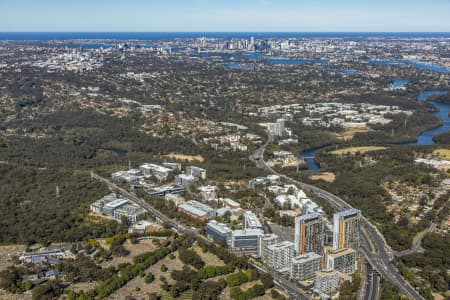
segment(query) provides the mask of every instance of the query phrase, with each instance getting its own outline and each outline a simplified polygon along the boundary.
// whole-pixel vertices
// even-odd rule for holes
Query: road
[[[110,189],[118,192],[125,196],[130,200],[144,208],[149,212],[155,217],[159,219],[163,222],[169,224],[172,228],[176,229],[179,233],[186,234],[191,234],[201,238],[209,243],[211,243],[207,239],[200,235],[198,229],[187,228],[179,223],[175,220],[171,219],[157,210],[149,204],[143,199],[138,197],[134,194],[129,192],[107,179],[98,175],[91,171],[91,178],[96,179],[106,184]],[[276,274],[269,272],[273,276],[275,285],[284,291],[285,291],[295,299],[307,300],[311,299],[311,298],[298,289],[295,285],[287,280]],[[266,273],[267,273],[268,271],[254,263],[252,263],[256,268]]]
[[[393,252],[388,245],[383,236],[374,225],[369,222],[365,217],[362,217],[362,221],[363,228],[361,238],[362,252],[369,263],[382,277],[390,281],[398,287],[400,292],[415,299],[424,299],[400,274],[396,267],[391,262],[394,256]],[[304,190],[315,194],[328,202],[339,211],[346,210],[352,208],[349,204],[339,197],[329,192],[309,184],[304,183],[291,178],[285,175],[278,173],[265,163],[264,158],[264,151],[269,142],[270,137],[267,142],[255,151],[250,157],[255,162],[258,167],[265,169],[273,174],[278,175],[289,182],[295,184]],[[377,249],[371,249],[370,245]]]
[[[282,276],[281,275],[274,272],[271,272],[262,267],[256,263],[252,261],[249,262],[257,269],[262,272],[266,273],[270,273],[274,280],[273,281],[276,286],[290,295],[294,299],[307,300],[312,299],[312,297],[299,290],[294,283],[287,280]]]
[[[374,300],[379,299],[380,295],[380,279],[381,279],[379,275],[370,265],[371,264],[367,264],[366,272],[368,277],[366,282],[365,291],[363,299],[366,300]]]
[[[96,179],[104,183],[112,190],[120,192],[123,195],[127,197],[127,198],[140,206],[145,209],[155,217],[159,219],[162,222],[168,224],[173,228],[177,230],[179,233],[188,234],[198,235],[199,231],[196,229],[187,228],[176,221],[168,217],[157,210],[147,202],[143,199],[138,197],[133,193],[131,193],[115,184],[109,180],[96,174],[91,171],[91,178]]]

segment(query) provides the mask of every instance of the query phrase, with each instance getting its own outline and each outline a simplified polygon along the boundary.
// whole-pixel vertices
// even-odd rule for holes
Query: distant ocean
[[[0,32],[0,40],[64,40],[87,39],[132,40],[163,40],[179,38],[195,38],[206,37],[229,38],[247,38],[253,37],[261,39],[268,38],[327,38],[353,38],[353,39],[373,37],[385,37],[408,38],[420,37],[433,38],[450,38],[450,32],[434,33],[417,33],[413,32],[409,33],[403,32],[399,33],[391,32]]]

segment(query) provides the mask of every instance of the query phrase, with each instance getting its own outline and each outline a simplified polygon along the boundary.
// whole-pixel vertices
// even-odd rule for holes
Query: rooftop
[[[321,257],[320,255],[313,252],[308,252],[303,255],[297,256],[293,258],[292,259],[292,263],[302,263],[310,261],[316,259],[320,259]]]

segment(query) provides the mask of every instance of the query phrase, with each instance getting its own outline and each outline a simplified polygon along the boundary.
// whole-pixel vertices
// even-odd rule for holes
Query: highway
[[[382,277],[390,281],[398,287],[400,292],[415,299],[424,299],[400,274],[396,267],[391,262],[394,256],[393,252],[387,244],[383,236],[374,225],[369,222],[364,216],[362,224],[361,238],[362,252],[369,263]],[[304,190],[313,193],[318,196],[327,201],[338,211],[346,210],[353,207],[339,197],[329,192],[309,184],[304,183],[291,178],[285,175],[278,173],[265,163],[264,158],[264,151],[269,142],[270,137],[267,142],[255,151],[249,158],[253,160],[258,167],[265,169],[273,174],[278,175],[289,182],[295,184]],[[369,245],[373,245],[376,249],[372,249]]]
[[[365,291],[363,299],[366,300],[374,300],[379,299],[380,295],[380,279],[381,279],[378,273],[374,270],[373,269],[370,264],[367,264],[367,268],[366,270],[367,276],[367,280],[365,288]]]

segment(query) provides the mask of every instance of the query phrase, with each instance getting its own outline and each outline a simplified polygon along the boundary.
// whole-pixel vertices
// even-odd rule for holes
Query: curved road
[[[383,236],[374,225],[369,222],[365,217],[362,217],[363,222],[361,240],[362,252],[372,268],[378,272],[383,277],[390,281],[398,287],[400,292],[415,299],[424,299],[400,274],[395,266],[391,262],[394,256],[393,252],[387,244]],[[263,155],[266,147],[271,139],[269,137],[265,144],[256,150],[249,158],[254,161],[258,167],[265,169],[274,174],[278,175],[287,181],[297,185],[304,190],[313,193],[327,201],[339,211],[346,210],[352,208],[349,204],[339,197],[329,192],[309,184],[304,183],[291,178],[285,175],[278,173],[265,163]],[[374,252],[369,245],[373,245],[376,249]]]

